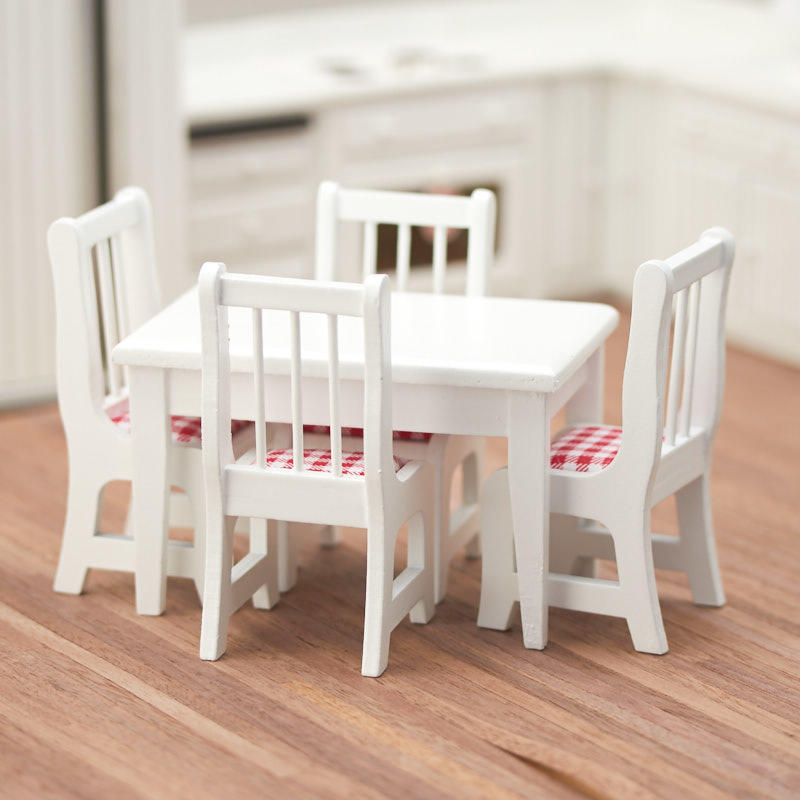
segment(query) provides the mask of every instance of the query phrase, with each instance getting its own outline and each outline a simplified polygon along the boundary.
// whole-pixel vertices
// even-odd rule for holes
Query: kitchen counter
[[[184,34],[184,97],[186,118],[190,125],[221,123],[295,113],[307,114],[334,106],[417,93],[586,73],[605,73],[700,90],[793,116],[800,116],[800,17],[728,0],[703,0],[667,3],[627,0],[593,3],[577,0],[555,3],[498,0],[494,2],[414,1],[401,4],[365,4],[279,13],[189,27]]]

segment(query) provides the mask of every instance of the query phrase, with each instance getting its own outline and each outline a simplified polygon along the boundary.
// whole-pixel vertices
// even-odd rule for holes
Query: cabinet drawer
[[[337,112],[332,121],[331,144],[339,156],[350,160],[414,152],[421,148],[448,149],[468,144],[517,140],[523,138],[540,101],[538,91],[518,88],[507,88],[459,94],[436,94],[421,98],[393,101]]]
[[[236,262],[268,260],[273,252],[278,250],[295,249],[305,252],[311,248],[314,234],[313,218],[313,207],[306,192],[288,192],[270,197],[269,201],[256,207],[242,206],[240,202],[222,211],[211,213],[205,213],[194,209],[189,221],[190,247],[192,254],[199,256],[198,269],[203,260],[224,260],[233,271],[237,269]]]
[[[672,96],[668,111],[676,136],[677,143],[694,151],[733,158],[757,171],[762,170],[800,176],[800,148],[796,145],[800,138],[800,125],[796,121],[786,120],[762,110],[755,111],[735,104],[683,94]]]
[[[311,180],[311,166],[313,162],[313,149],[310,137],[307,131],[275,132],[266,131],[192,141],[189,163],[189,181],[192,203],[197,206],[218,203],[221,199],[234,198],[282,183],[294,185]]]

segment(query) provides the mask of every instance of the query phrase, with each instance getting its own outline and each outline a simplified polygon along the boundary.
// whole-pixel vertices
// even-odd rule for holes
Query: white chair
[[[423,462],[405,462],[392,454],[391,410],[390,301],[389,281],[385,276],[370,276],[363,286],[226,274],[224,265],[207,263],[201,271],[199,285],[202,324],[204,460],[206,496],[207,560],[200,654],[203,659],[216,660],[225,651],[229,616],[255,591],[266,590],[270,605],[277,601],[277,523],[271,522],[264,546],[232,565],[232,533],[236,516],[296,522],[353,526],[367,529],[367,571],[362,674],[377,677],[386,668],[391,630],[409,613],[413,622],[425,623],[433,616],[432,466]],[[230,373],[228,341],[228,306],[252,309],[255,448],[234,462],[230,434]],[[329,449],[304,449],[301,338],[301,311],[305,322],[310,314],[327,314],[328,352],[321,360],[327,366],[330,433]],[[290,332],[291,369],[290,378],[292,447],[268,450],[266,437],[263,321],[266,308],[272,326],[285,322]],[[364,452],[343,452],[339,417],[340,397],[338,332],[341,316],[363,318],[364,364]],[[408,566],[393,580],[395,539],[405,522],[408,526]],[[266,405],[274,410],[279,402],[272,391]]]
[[[60,557],[54,583],[56,592],[81,594],[89,568],[136,571],[137,588],[146,577],[142,574],[147,565],[136,567],[135,536],[100,533],[98,529],[104,486],[112,480],[132,480],[133,470],[126,374],[110,362],[110,352],[119,340],[160,310],[154,253],[150,204],[143,190],[129,187],[117,193],[112,201],[75,219],[62,217],[51,225],[47,235],[54,282],[57,319],[57,379],[59,404],[67,442],[69,466],[68,502]],[[185,490],[194,508],[195,543],[171,542],[168,549],[168,574],[192,578],[201,596],[204,563],[202,528],[203,516],[199,418],[173,417],[170,459],[170,483]],[[237,447],[247,448],[252,442],[252,425],[237,426]],[[171,516],[186,510],[187,495],[172,493]],[[181,524],[189,521],[184,513]]]
[[[550,512],[602,523],[592,526],[552,525],[551,538],[555,561],[566,567],[575,557],[613,559],[617,562],[619,582],[550,572],[543,590],[547,605],[626,618],[635,650],[660,655],[668,650],[657,593],[654,567],[686,572],[696,604],[719,606],[725,604],[713,533],[709,491],[711,451],[720,415],[724,380],[724,313],[734,250],[733,236],[720,227],[705,231],[697,242],[665,261],[649,261],[639,267],[634,281],[632,318],[623,385],[622,427],[587,425],[569,427],[555,438],[550,451]],[[483,572],[478,625],[506,630],[517,593],[507,475],[502,469],[489,478],[483,492]],[[680,538],[650,534],[650,511],[653,505],[675,493],[680,527]],[[674,297],[675,316],[668,390],[667,368]]]
[[[382,191],[344,189],[333,182],[323,182],[319,187],[317,204],[316,277],[320,280],[338,280],[342,278],[337,233],[341,221],[363,223],[362,271],[365,277],[376,272],[377,225],[382,224],[397,225],[396,291],[407,291],[410,271],[411,227],[433,228],[432,290],[441,294],[445,287],[448,230],[466,230],[469,238],[466,271],[466,294],[471,295],[488,295],[494,247],[495,197],[489,190],[477,189],[468,197]],[[441,602],[446,594],[449,565],[455,554],[466,546],[468,557],[479,556],[479,500],[484,441],[477,437],[434,435],[423,432],[394,431],[395,453],[406,458],[424,460],[434,465],[434,485],[437,511],[434,530],[436,603]],[[289,549],[281,581],[283,589],[292,587],[296,579],[296,559]],[[462,499],[460,507],[451,513],[451,492],[454,474],[462,465]],[[331,530],[323,534],[325,544],[336,541],[337,531]],[[357,438],[362,433],[357,429],[346,432]],[[358,443],[348,440],[348,446],[359,447]]]

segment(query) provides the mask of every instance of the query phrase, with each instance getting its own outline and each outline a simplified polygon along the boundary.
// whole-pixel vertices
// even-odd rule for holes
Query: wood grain
[[[379,680],[359,676],[366,548],[361,531],[346,531],[343,545],[331,551],[305,546],[298,586],[272,612],[243,608],[231,621],[228,652],[218,663],[202,663],[197,656],[200,609],[190,581],[170,579],[166,615],[155,619],[135,614],[132,575],[93,572],[83,597],[59,596],[51,591],[66,497],[66,456],[57,410],[53,406],[0,416],[0,797],[97,797],[228,796],[404,798],[542,797],[649,798],[796,797],[800,795],[800,644],[797,531],[800,520],[800,427],[796,423],[800,372],[733,350],[713,472],[714,517],[728,605],[719,610],[692,606],[684,576],[660,572],[659,587],[671,652],[660,657],[634,653],[624,620],[552,610],[549,647],[543,652],[524,650],[518,622],[509,633],[476,628],[480,562],[455,559],[448,596],[427,627],[402,623],[393,636],[389,668]],[[618,423],[626,331],[624,324],[609,342],[606,421]],[[121,531],[128,494],[124,487],[111,486],[103,527]],[[655,529],[676,532],[674,508],[665,503],[654,511]],[[505,442],[490,442],[488,468],[506,463]]]

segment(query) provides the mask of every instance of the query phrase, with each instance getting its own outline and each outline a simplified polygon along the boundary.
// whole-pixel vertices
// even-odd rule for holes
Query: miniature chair
[[[411,226],[433,227],[432,289],[436,293],[443,293],[445,286],[448,229],[464,229],[469,235],[466,274],[466,294],[487,295],[494,249],[495,199],[493,192],[483,189],[475,190],[470,197],[344,189],[333,182],[323,182],[319,187],[317,204],[316,277],[321,280],[335,280],[343,277],[337,270],[337,229],[340,221],[363,222],[363,276],[376,272],[377,225],[381,224],[397,225],[396,290],[407,291],[410,268]],[[483,440],[477,437],[437,435],[421,432],[394,431],[395,452],[402,457],[427,461],[434,466],[436,507],[437,511],[434,530],[436,603],[441,602],[446,594],[449,564],[455,554],[466,545],[468,557],[479,556],[479,497],[482,474]],[[450,498],[454,472],[462,465],[462,505],[451,514]],[[286,561],[290,572],[281,577],[287,589],[295,582],[296,566],[294,557]],[[362,434],[357,428],[342,432],[356,438]],[[335,540],[336,532],[329,532],[328,544]],[[311,428],[308,432],[326,432],[319,428]]]
[[[393,456],[391,427],[390,292],[386,276],[371,276],[361,285],[226,274],[223,264],[206,263],[201,271],[199,284],[203,345],[203,448],[206,495],[207,557],[200,658],[216,661],[225,651],[229,616],[255,591],[266,591],[271,606],[278,598],[277,520],[367,528],[367,573],[362,674],[377,677],[386,668],[391,630],[409,613],[413,622],[426,623],[433,615],[432,467],[424,462],[408,462]],[[235,461],[231,450],[228,306],[251,309],[253,333],[255,448]],[[342,317],[363,318],[364,366],[364,453],[342,450],[340,423],[339,325],[355,323]],[[327,316],[327,355],[317,356],[309,371],[317,377],[327,373],[330,438],[328,449],[304,448],[301,337],[301,311],[310,326]],[[271,391],[267,403],[273,414],[284,412],[291,421],[292,447],[267,450],[263,325],[265,312],[275,326],[284,322],[289,328],[291,371],[286,392]],[[232,566],[232,533],[237,515],[270,519],[265,546]],[[399,530],[408,521],[408,566],[393,580],[395,539]]]
[[[734,250],[733,237],[723,228],[712,228],[694,244],[665,261],[648,261],[638,268],[634,282],[632,319],[624,377],[622,427],[586,424],[568,428],[554,439],[550,453],[550,513],[595,520],[602,525],[570,527],[572,541],[559,542],[559,524],[552,525],[551,539],[559,561],[564,564],[564,547],[572,557],[613,559],[616,554],[619,582],[550,572],[543,590],[548,605],[626,618],[635,650],[662,655],[668,650],[656,588],[654,566],[686,572],[695,604],[721,606],[725,601],[716,556],[709,493],[710,458],[721,409],[724,374],[724,314]],[[483,572],[478,625],[507,630],[514,602],[518,600],[507,475],[502,469],[489,478],[483,492]],[[680,538],[650,534],[650,507],[675,493],[680,527]],[[673,296],[676,307],[668,390],[666,384]]]
[[[135,536],[98,533],[103,488],[112,480],[132,480],[132,445],[125,371],[111,363],[110,354],[117,342],[160,309],[153,245],[150,202],[142,189],[128,188],[118,192],[112,201],[77,218],[60,218],[51,225],[47,235],[54,282],[57,319],[57,377],[59,405],[67,441],[69,465],[69,492],[61,552],[54,583],[56,592],[81,594],[89,568],[136,571]],[[168,549],[168,574],[192,578],[201,596],[203,573],[203,508],[199,418],[172,417],[171,484],[185,490],[193,506],[196,531],[194,547],[184,542],[171,542]],[[252,424],[237,423],[237,447],[244,449],[252,443]],[[171,514],[188,504],[184,494],[171,494]],[[134,532],[136,522],[129,519],[129,532]],[[144,577],[137,571],[137,587]]]

